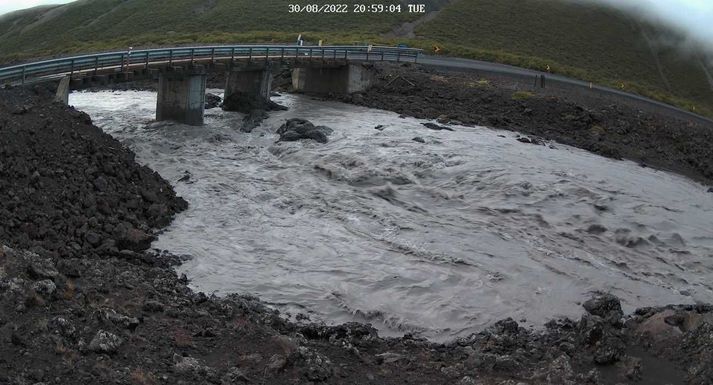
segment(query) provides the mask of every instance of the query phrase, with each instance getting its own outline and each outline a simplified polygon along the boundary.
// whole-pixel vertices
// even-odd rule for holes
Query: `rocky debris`
[[[116,352],[123,342],[121,338],[107,331],[99,330],[89,344],[88,349],[93,352],[97,353],[101,353],[112,354]]]
[[[151,228],[167,225],[175,213],[186,208],[188,203],[176,196],[171,186],[153,171],[136,163],[134,154],[120,143],[92,124],[89,116],[72,108],[51,101],[51,93],[40,88],[33,90],[19,88],[11,90],[0,90],[0,121],[2,125],[0,139],[0,205],[0,239],[20,249],[31,250],[44,257],[76,257],[116,255],[120,252],[123,233],[128,227],[147,232]],[[56,269],[50,272],[39,266],[34,266],[35,274],[45,278],[56,277]],[[26,106],[29,112],[19,115],[11,114],[18,104]],[[135,242],[130,240],[131,248],[135,249],[148,247],[148,241]]]
[[[601,293],[583,303],[583,306],[588,313],[595,316],[598,316],[608,321],[613,324],[618,324],[623,316],[624,315],[618,298],[608,293]]]
[[[294,118],[295,119],[290,119],[277,130],[277,134],[280,136],[279,141],[296,141],[306,139],[310,139],[322,143],[328,143],[328,136],[332,134],[333,130],[325,126],[315,126],[310,122],[304,119]]]
[[[419,143],[426,143],[425,139],[421,137],[414,137],[412,140]]]
[[[451,128],[446,126],[436,125],[438,124],[427,122],[429,123],[422,123],[422,125],[432,130],[440,131],[442,130],[451,131],[455,131]]]
[[[215,108],[220,107],[222,102],[222,98],[220,96],[210,93],[206,93],[205,98],[205,108],[206,110]]]
[[[387,127],[383,125],[378,125],[374,127],[375,130],[382,131]]]
[[[27,265],[27,270],[31,278],[38,279],[52,279],[58,276],[59,273],[51,259],[39,255],[31,252],[21,251],[17,257],[25,260]]]

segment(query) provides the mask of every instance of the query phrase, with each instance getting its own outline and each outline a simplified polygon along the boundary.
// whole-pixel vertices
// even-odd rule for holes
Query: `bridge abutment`
[[[316,94],[348,94],[363,91],[370,87],[373,82],[375,77],[372,68],[359,64],[325,65],[315,64],[293,69],[292,76],[292,83],[294,91]]]
[[[190,125],[202,125],[204,112],[206,84],[207,78],[204,68],[198,67],[193,67],[188,69],[174,68],[170,71],[162,71],[159,75],[159,82],[156,115],[156,121],[170,120]]]
[[[227,111],[235,111],[246,113],[256,109],[267,109],[269,105],[273,77],[271,64],[269,62],[261,65],[249,65],[238,67],[234,67],[227,71],[226,76],[226,82],[223,109]]]

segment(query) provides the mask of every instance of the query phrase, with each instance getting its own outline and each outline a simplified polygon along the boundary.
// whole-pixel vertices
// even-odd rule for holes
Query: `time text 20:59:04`
[[[409,4],[405,5],[397,4],[289,4],[288,9],[289,13],[400,13],[404,12],[413,13],[426,13],[426,8],[425,4]]]

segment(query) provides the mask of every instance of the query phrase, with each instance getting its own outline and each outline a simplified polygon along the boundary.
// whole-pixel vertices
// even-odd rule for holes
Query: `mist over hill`
[[[431,51],[435,45],[445,54],[495,61],[541,70],[546,70],[638,93],[707,115],[713,115],[713,57],[698,43],[677,29],[638,14],[588,0],[429,0],[429,10],[440,10],[427,16],[405,13],[393,14],[334,14],[288,13],[288,0],[171,0],[158,2],[151,0],[82,0],[65,5],[40,7],[0,16],[0,63],[52,55],[126,48],[198,43],[293,42],[301,32],[311,43],[322,39],[327,44],[404,43]],[[413,1],[370,0],[357,3],[409,3]],[[327,0],[315,0],[308,3],[335,3]],[[351,5],[357,1],[343,1]]]

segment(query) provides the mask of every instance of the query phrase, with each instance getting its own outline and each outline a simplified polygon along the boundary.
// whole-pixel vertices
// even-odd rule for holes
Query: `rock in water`
[[[206,93],[205,98],[205,109],[211,109],[216,108],[220,106],[222,102],[222,98],[220,96],[210,93]]]
[[[432,130],[436,130],[439,131],[441,130],[454,131],[453,129],[448,127],[439,125],[432,123],[422,123],[424,126]]]
[[[328,136],[334,131],[330,128],[325,126],[315,126],[310,122],[304,119],[295,118],[289,120],[278,129],[277,133],[280,137],[279,141],[296,141],[304,139],[311,139],[321,143],[328,143]]]
[[[253,110],[243,118],[243,124],[240,130],[242,132],[249,133],[253,131],[257,127],[266,119],[268,118],[268,114],[265,110],[257,109]]]
[[[414,137],[412,140],[416,142],[423,143],[425,143],[425,140],[421,137]]]

